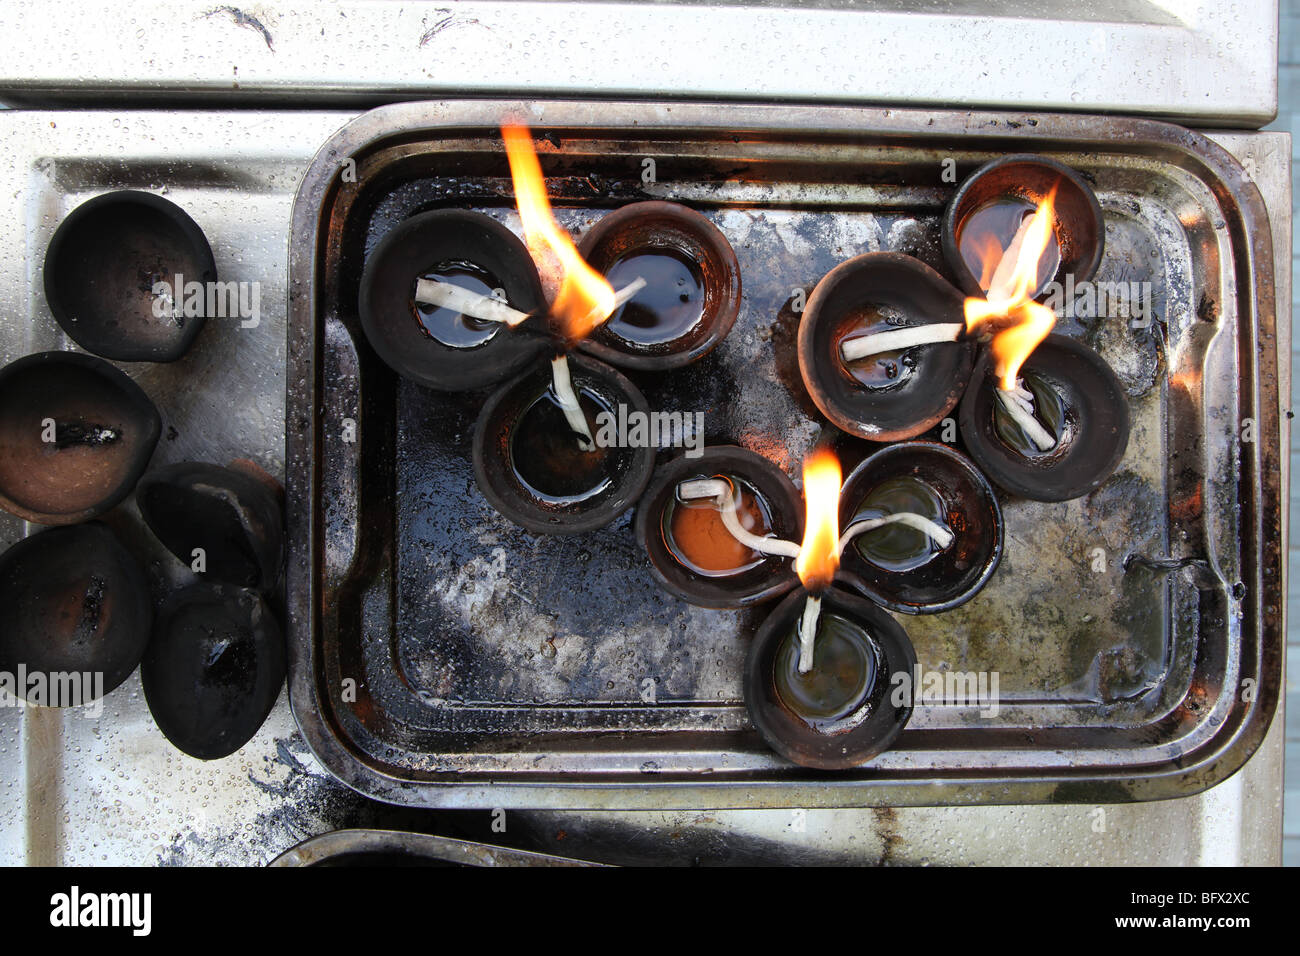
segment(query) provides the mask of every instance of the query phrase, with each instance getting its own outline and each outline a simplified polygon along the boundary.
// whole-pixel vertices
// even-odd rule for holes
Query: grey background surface
[[[1300,592],[1300,511],[1297,507],[1300,489],[1293,476],[1290,501],[1290,537],[1288,585],[1288,619],[1284,833],[1283,861],[1286,866],[1300,865],[1300,620],[1297,615]],[[1265,129],[1292,132],[1292,193],[1293,215],[1300,204],[1295,163],[1300,147],[1295,135],[1300,128],[1300,0],[1281,0],[1279,34],[1278,118]],[[1300,273],[1300,244],[1293,236],[1292,263],[1292,369],[1300,350],[1296,335],[1300,330],[1300,294],[1294,280]],[[1293,432],[1290,452],[1292,476],[1300,459],[1300,438]],[[1293,379],[1292,407],[1296,387]]]

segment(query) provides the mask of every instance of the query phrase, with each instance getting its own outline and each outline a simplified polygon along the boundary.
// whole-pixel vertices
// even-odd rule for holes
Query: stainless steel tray
[[[309,169],[295,203],[290,260],[288,441],[291,704],[310,745],[330,771],[363,792],[391,802],[436,806],[597,807],[802,807],[921,803],[1119,801],[1189,795],[1238,769],[1260,743],[1277,701],[1281,673],[1278,431],[1271,244],[1260,196],[1236,161],[1197,134],[1160,123],[1060,116],[596,103],[472,103],[388,106],[356,119],[327,143]],[[792,469],[817,428],[779,377],[791,346],[788,298],[842,259],[871,248],[899,248],[938,264],[937,217],[951,189],[938,174],[949,156],[962,172],[1003,151],[1042,151],[1093,177],[1109,223],[1100,280],[1153,281],[1157,325],[1143,332],[1117,322],[1063,327],[1087,338],[1113,363],[1130,392],[1135,432],[1119,472],[1092,497],[1062,506],[1006,501],[1008,554],[994,582],[970,605],[945,615],[904,621],[926,669],[998,671],[1003,706],[994,720],[971,708],[921,707],[895,750],[848,774],[816,774],[778,761],[749,729],[739,697],[740,659],[758,616],[690,609],[656,592],[624,522],[582,539],[532,539],[493,514],[472,489],[465,450],[478,396],[441,397],[398,381],[370,352],[356,322],[355,290],[365,253],[396,220],[434,204],[474,205],[516,225],[494,125],[506,113],[525,116],[554,143],[542,156],[566,225],[575,230],[633,197],[675,198],[703,210],[728,234],[740,258],[747,291],[738,325],[710,369],[645,384],[653,406],[710,408],[709,439],[748,443]],[[658,183],[641,183],[642,157],[655,157]],[[656,681],[656,703],[640,699],[646,677]],[[347,418],[359,423],[357,443],[342,439]],[[1108,569],[1092,570],[1098,546]],[[1246,418],[1256,441],[1241,441]]]

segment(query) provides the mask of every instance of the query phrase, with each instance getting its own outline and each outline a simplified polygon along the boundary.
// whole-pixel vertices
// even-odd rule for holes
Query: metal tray
[[[295,203],[290,252],[287,429],[291,704],[310,747],[339,779],[379,800],[429,806],[666,808],[813,807],[986,802],[1118,802],[1195,794],[1232,774],[1259,746],[1278,699],[1281,669],[1279,437],[1271,239],[1262,202],[1245,169],[1202,136],[1164,123],[1084,117],[819,108],[482,101],[385,106],[353,121],[323,147],[304,178]],[[739,441],[794,471],[821,425],[800,395],[793,363],[794,296],[848,256],[884,247],[914,254],[941,269],[937,220],[954,186],[940,180],[944,159],[955,159],[959,177],[1005,151],[1042,151],[1080,170],[1094,182],[1108,222],[1100,281],[1152,281],[1155,323],[1140,330],[1121,320],[1061,322],[1057,330],[1084,337],[1113,364],[1129,392],[1134,432],[1119,471],[1091,497],[1057,506],[1005,499],[1007,554],[993,582],[971,604],[943,615],[903,620],[925,670],[998,672],[1002,708],[990,719],[973,707],[920,707],[896,748],[851,773],[817,774],[776,759],[748,725],[738,687],[746,642],[764,612],[705,612],[664,595],[652,582],[625,518],[603,531],[572,538],[534,538],[497,516],[474,490],[467,448],[481,394],[439,395],[398,380],[368,349],[356,318],[356,291],[365,256],[387,229],[411,213],[446,204],[479,208],[519,228],[495,125],[506,114],[525,118],[546,139],[541,156],[561,222],[578,233],[610,208],[638,198],[673,198],[706,212],[734,244],[746,288],[740,318],[722,349],[701,364],[657,377],[637,376],[653,408],[704,409],[708,442]],[[654,158],[658,182],[642,182],[643,158]]]

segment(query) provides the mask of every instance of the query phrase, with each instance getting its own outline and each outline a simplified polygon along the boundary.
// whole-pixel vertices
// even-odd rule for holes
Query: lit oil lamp
[[[491,386],[517,375],[544,355],[550,346],[542,285],[527,248],[510,230],[485,214],[465,210],[445,209],[418,214],[400,223],[381,240],[365,264],[359,299],[360,317],[365,336],[380,358],[400,375],[435,390],[457,391]]]
[[[847,478],[840,496],[840,525],[850,529],[860,522],[896,513],[914,514],[954,532],[947,548],[923,527],[897,522],[857,536],[843,551],[837,580],[891,610],[911,614],[936,613],[960,606],[979,592],[995,572],[1002,553],[1003,531],[1001,511],[991,485],[966,457],[945,445],[932,442],[907,442],[888,446],[865,459]]]
[[[955,407],[966,387],[974,361],[975,345],[962,337],[962,295],[921,261],[899,253],[881,252],[859,256],[836,267],[820,281],[808,301],[798,332],[798,356],[802,380],[816,406],[841,430],[875,442],[888,442],[914,437],[934,426]]]
[[[679,204],[649,200],[624,206],[604,216],[583,237],[578,249],[586,261],[618,288],[642,278],[646,285],[617,309],[581,346],[582,350],[614,365],[637,369],[656,370],[680,367],[701,358],[725,338],[738,315],[741,297],[740,271],[734,252],[725,237],[706,217]]]
[[[0,370],[0,507],[26,520],[43,524],[73,524],[104,513],[129,495],[145,469],[160,437],[161,421],[156,407],[134,381],[106,361],[80,353],[56,351],[27,355]]]
[[[768,459],[737,446],[710,446],[698,457],[679,456],[660,469],[638,507],[635,530],[638,539],[647,552],[655,578],[669,592],[693,604],[715,608],[737,608],[770,600],[789,591],[799,582],[789,559],[799,551],[794,541],[802,534],[802,507],[797,490],[783,471]]]
[[[171,362],[183,356],[200,332],[207,317],[206,295],[199,307],[181,309],[178,301],[160,317],[155,286],[161,284],[173,289],[193,282],[206,285],[218,279],[213,254],[205,235],[191,217],[168,199],[149,193],[126,190],[100,195],[78,206],[58,227],[47,249],[44,267],[44,291],[51,311],[63,331],[82,348],[104,358],[121,361]]]
[[[972,297],[990,296],[994,270],[1003,251],[1011,246],[1024,221],[1040,207],[1046,197],[1053,195],[1053,209],[1047,243],[1036,263],[1036,273],[1031,278],[1030,299],[1039,299],[1051,282],[1069,274],[1077,283],[1091,279],[1100,263],[1104,245],[1104,219],[1093,190],[1076,171],[1052,159],[1017,153],[986,163],[965,180],[945,210],[941,241],[946,259],[961,288]]]
[[[855,536],[895,523],[931,524],[921,516],[896,514],[867,520],[838,534],[840,467],[830,452],[819,452],[805,463],[803,484],[808,518],[794,566],[804,586],[782,601],[760,627],[751,644],[745,665],[744,694],[751,721],[771,748],[793,762],[818,769],[845,769],[858,766],[891,746],[911,716],[911,698],[895,698],[895,675],[914,672],[915,653],[902,627],[877,604],[832,586],[843,550]],[[937,524],[928,530],[948,547],[953,534]]]
[[[1129,434],[1129,410],[1123,388],[1111,368],[1091,348],[1051,333],[1056,318],[1051,309],[1034,301],[1044,256],[1051,254],[1056,190],[1051,187],[1034,212],[1023,218],[1005,250],[994,243],[986,248],[980,272],[988,277],[986,297],[969,297],[964,302],[965,329],[968,334],[991,330],[992,338],[974,373],[959,414],[960,429],[970,454],[992,480],[1009,492],[1037,500],[1056,501],[1077,497],[1097,488],[1122,460]]]
[[[539,162],[527,129],[508,125],[502,129],[528,252],[557,289],[548,313],[552,324],[549,368],[533,367],[492,395],[482,409],[475,428],[473,455],[476,480],[481,493],[499,512],[529,530],[540,533],[573,533],[600,528],[629,508],[645,489],[653,470],[654,448],[597,442],[601,417],[635,413],[648,417],[649,407],[638,388],[614,369],[592,359],[570,355],[572,349],[645,285],[638,277],[618,292],[583,260],[572,241],[553,217]]]

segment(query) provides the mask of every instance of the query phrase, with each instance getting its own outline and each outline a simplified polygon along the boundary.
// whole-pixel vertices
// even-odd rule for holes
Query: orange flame
[[[527,126],[503,125],[502,134],[512,175],[517,205],[529,250],[543,269],[556,262],[560,282],[558,292],[551,308],[552,315],[570,342],[583,338],[611,316],[616,307],[614,290],[608,282],[582,259],[568,234],[556,223],[546,192],[543,174]]]
[[[806,506],[806,525],[800,553],[795,561],[795,570],[807,590],[818,592],[829,586],[838,567],[839,507],[842,473],[838,460],[830,450],[822,449],[809,454],[803,465],[803,488]]]
[[[1001,389],[1008,390],[1015,388],[1022,365],[1053,328],[1056,316],[1052,310],[1031,300],[1038,285],[1039,263],[1053,236],[1055,187],[1039,204],[1018,236],[1019,247],[1015,241],[1004,251],[995,240],[980,246],[981,285],[988,289],[987,298],[966,297],[964,308],[967,331],[971,332],[986,323],[994,328],[991,346]],[[1003,261],[1006,256],[1014,256],[1010,264]]]

